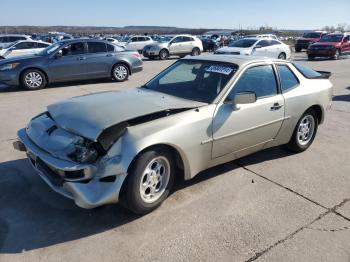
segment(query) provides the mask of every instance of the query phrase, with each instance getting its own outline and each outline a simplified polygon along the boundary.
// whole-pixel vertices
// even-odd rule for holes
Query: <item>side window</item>
[[[14,42],[20,40],[24,40],[19,37],[15,36],[10,36],[12,37],[8,37],[8,41],[10,42]]]
[[[280,42],[275,40],[271,40],[270,43],[271,41],[271,45],[280,45],[281,43]]]
[[[23,42],[19,43],[15,46],[17,50],[26,49],[30,49],[34,48],[34,42]]]
[[[113,45],[107,44],[107,51],[110,52],[114,52],[115,50],[114,46]]]
[[[261,41],[256,45],[260,45],[262,47],[266,47],[270,45],[269,41],[267,40],[263,40]]]
[[[295,75],[293,73],[289,68],[288,66],[284,65],[277,65],[277,66],[279,73],[281,84],[281,88],[283,93],[284,93],[295,87],[299,84],[299,82]]]
[[[4,43],[6,38],[4,37],[0,37],[0,43]]]
[[[138,37],[133,37],[132,39],[131,37],[131,42],[138,42]]]
[[[173,42],[171,43],[177,43],[182,42],[182,37],[177,37],[171,41]]]
[[[42,43],[37,43],[37,48],[45,48],[49,46],[48,44]]]
[[[262,66],[258,66],[247,69],[241,76],[233,88],[228,96],[231,99],[233,99],[236,93],[243,92],[255,92],[258,99],[264,97],[273,96],[277,94],[277,86],[276,77],[273,69],[271,65],[264,65]]]
[[[77,43],[69,44],[69,45],[62,48],[62,56],[77,55],[84,54],[85,50],[84,49],[84,44],[83,42],[79,42]]]
[[[189,42],[194,40],[190,37],[183,37],[183,42]]]
[[[90,42],[86,43],[88,44],[88,53],[103,53],[107,52],[106,45],[105,43],[101,42]]]

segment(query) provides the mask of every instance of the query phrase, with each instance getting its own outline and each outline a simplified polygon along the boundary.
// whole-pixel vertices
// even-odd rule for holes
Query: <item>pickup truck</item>
[[[327,32],[325,31],[316,31],[312,32],[304,33],[302,37],[298,39],[295,45],[295,51],[298,52],[302,51],[304,49],[308,50],[309,45],[319,41],[323,36],[327,34]]]
[[[321,38],[319,42],[310,45],[307,51],[308,59],[312,60],[316,57],[328,57],[337,60],[343,54],[350,54],[350,33],[333,33],[325,36]]]

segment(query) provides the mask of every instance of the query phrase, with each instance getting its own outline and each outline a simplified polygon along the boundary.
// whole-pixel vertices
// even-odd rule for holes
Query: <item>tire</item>
[[[316,111],[312,109],[309,109],[302,115],[297,124],[295,128],[292,136],[288,144],[286,145],[289,150],[296,153],[299,153],[304,151],[310,147],[316,135],[318,127],[318,119]]]
[[[127,65],[123,64],[117,64],[113,67],[112,72],[112,79],[117,82],[123,82],[127,80],[129,76],[129,69]]]
[[[312,59],[313,61],[315,57],[310,55],[308,55],[308,60],[312,61]]]
[[[333,57],[334,60],[339,60],[339,59],[341,55],[341,51],[338,49],[337,49]]]
[[[23,72],[20,79],[22,87],[28,90],[37,90],[45,88],[47,83],[46,77],[42,71],[35,69],[28,69]]]
[[[296,53],[301,52],[301,48],[295,48],[295,52],[298,52]]]
[[[283,52],[278,55],[278,59],[285,60],[286,60],[286,54]]]
[[[165,60],[169,58],[169,54],[168,50],[164,49],[162,49],[161,51],[160,49],[159,56],[160,60]]]
[[[141,154],[132,165],[129,171],[129,177],[127,181],[126,189],[125,193],[126,195],[125,199],[127,208],[136,214],[145,214],[150,212],[157,208],[167,198],[174,183],[175,171],[175,162],[170,151],[162,147],[156,147]],[[153,191],[153,197],[151,196]]]
[[[201,53],[199,48],[195,47],[195,49],[194,47],[191,53],[191,56],[199,56]]]

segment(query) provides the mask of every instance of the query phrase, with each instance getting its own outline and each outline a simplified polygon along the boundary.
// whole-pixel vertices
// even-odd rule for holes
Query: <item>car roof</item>
[[[14,37],[12,36],[17,37],[23,37],[30,38],[30,36],[29,35],[15,34],[0,34],[0,37]]]
[[[283,60],[261,57],[252,56],[240,55],[200,55],[202,56],[190,57],[192,56],[187,56],[184,60],[204,61],[221,62],[230,63],[235,64],[241,67],[242,66],[253,63],[266,62],[282,62],[286,63],[287,61]]]
[[[51,45],[52,44],[44,41],[41,41],[29,39],[27,40],[19,40],[14,43],[28,42],[31,42],[42,43]]]
[[[106,40],[95,39],[85,38],[75,38],[77,39],[72,39],[62,40],[56,43],[74,43],[83,41],[84,42],[101,42],[109,44],[112,44]]]

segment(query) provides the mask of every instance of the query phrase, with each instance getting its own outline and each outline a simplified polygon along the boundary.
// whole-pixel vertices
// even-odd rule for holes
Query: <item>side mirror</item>
[[[12,47],[10,48],[11,52],[12,50],[16,50],[18,48],[14,47]]]
[[[248,104],[255,103],[257,99],[255,92],[239,92],[241,93],[237,93],[234,98],[234,101],[233,101],[235,105],[240,104]]]
[[[262,46],[260,45],[256,45],[255,48],[262,48]]]
[[[63,50],[59,50],[55,55],[55,57],[54,55],[55,59],[61,58],[63,56],[62,51]]]

